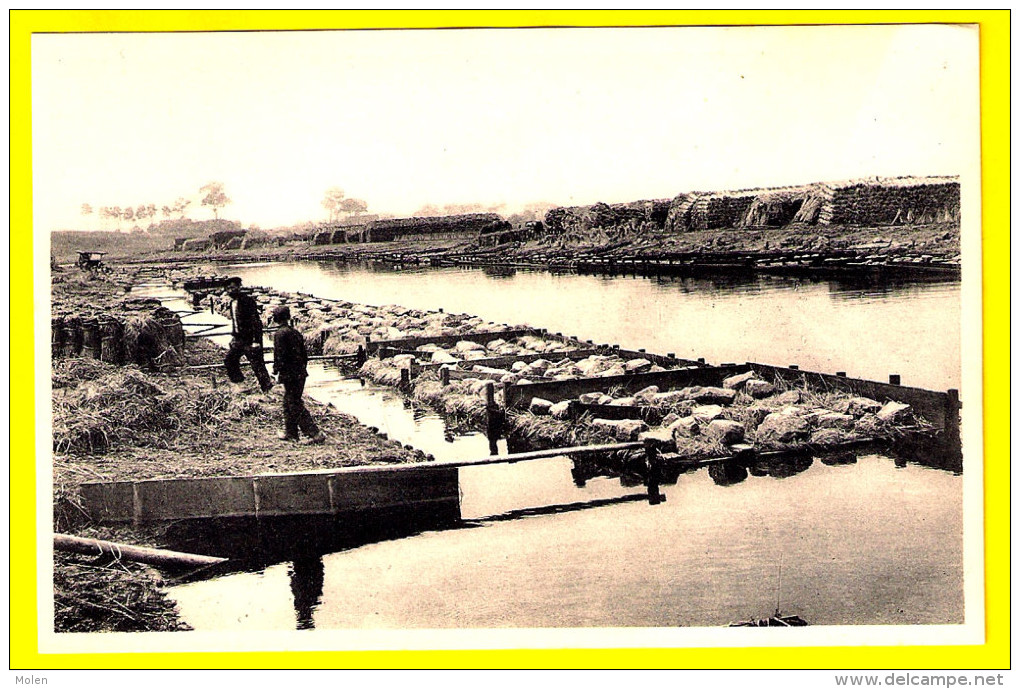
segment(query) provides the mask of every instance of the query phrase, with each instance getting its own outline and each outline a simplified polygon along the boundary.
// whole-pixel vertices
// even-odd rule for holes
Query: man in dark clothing
[[[235,384],[241,384],[245,380],[240,365],[241,356],[245,356],[248,360],[263,392],[268,392],[273,384],[265,365],[262,345],[263,327],[257,303],[253,297],[241,291],[241,278],[232,278],[228,285],[227,293],[231,300],[232,339],[224,362],[228,377]]]
[[[325,440],[325,436],[319,429],[304,405],[302,399],[307,373],[306,369],[307,355],[303,336],[290,325],[290,312],[287,306],[279,306],[272,312],[273,321],[279,326],[274,336],[274,355],[273,372],[284,387],[283,401],[285,429],[277,435],[281,440],[297,440],[299,429],[305,436],[301,443],[310,444],[322,444]]]

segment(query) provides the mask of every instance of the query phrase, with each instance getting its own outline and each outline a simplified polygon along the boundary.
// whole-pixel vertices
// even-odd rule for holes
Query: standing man
[[[293,441],[298,439],[298,431],[304,434],[303,444],[322,444],[325,440],[325,436],[319,429],[304,405],[302,399],[307,373],[306,369],[307,355],[303,336],[290,325],[290,312],[288,306],[279,306],[274,309],[272,317],[278,328],[274,335],[274,355],[273,372],[284,387],[283,401],[285,429],[277,434],[281,440]]]
[[[224,362],[228,377],[235,384],[243,383],[244,377],[240,365],[241,356],[245,356],[248,360],[263,392],[268,392],[273,384],[265,365],[262,343],[263,335],[263,328],[258,305],[254,298],[241,290],[241,278],[230,278],[226,291],[231,300],[230,308],[232,325],[232,338]]]

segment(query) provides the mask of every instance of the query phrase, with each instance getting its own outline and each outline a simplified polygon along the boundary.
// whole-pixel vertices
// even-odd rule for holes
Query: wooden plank
[[[337,354],[335,355],[316,355],[308,357],[307,361],[328,361],[348,359],[357,360],[358,354]],[[186,370],[192,371],[221,369],[226,366],[222,363],[215,364],[191,365],[183,367]],[[273,359],[268,359],[263,362],[268,366],[274,363]],[[263,350],[272,352],[274,348],[268,347]]]
[[[470,379],[500,381],[505,374],[490,373],[486,372],[468,371],[457,369],[449,369],[449,378],[452,380],[466,380]]]
[[[609,350],[602,348],[593,348],[592,347],[565,352],[539,353],[524,355],[511,355],[459,361],[457,366],[472,366],[479,365],[494,368],[508,368],[517,362],[531,363],[540,359],[546,359],[555,358],[559,361],[566,357],[577,362],[590,356],[607,354]],[[435,369],[448,364],[430,363],[420,365],[423,370]]]
[[[807,371],[750,362],[746,365],[765,379],[779,379],[789,385],[805,387],[820,391],[830,390],[847,392],[884,402],[890,400],[908,404],[919,414],[935,426],[951,430],[959,424],[958,415],[959,405],[956,391],[940,392],[905,386]]]
[[[414,350],[420,346],[428,344],[455,344],[459,341],[485,342],[495,339],[504,339],[526,335],[543,336],[541,331],[530,328],[517,328],[484,332],[471,332],[454,335],[404,338],[392,340],[370,341],[366,342],[366,349],[369,354],[375,354],[380,347],[386,347],[403,350]]]
[[[554,402],[577,398],[581,394],[589,392],[605,392],[616,387],[627,392],[636,392],[653,384],[663,389],[674,389],[691,386],[719,386],[724,378],[747,371],[749,365],[727,365],[723,366],[703,366],[658,372],[615,376],[584,378],[561,381],[538,382],[526,384],[510,385],[505,386],[505,403],[508,411],[526,409],[533,398],[537,397]]]
[[[578,402],[572,408],[577,417],[586,415],[592,418],[611,420],[640,420],[647,421],[651,425],[658,425],[665,413],[659,408],[647,406],[636,406],[585,404]]]
[[[644,448],[643,442],[635,441],[602,445],[577,446],[540,450],[513,454],[502,456],[494,456],[484,459],[445,463],[440,466],[469,467],[496,464],[512,464],[520,462],[565,456],[596,454],[611,452],[639,450]]]

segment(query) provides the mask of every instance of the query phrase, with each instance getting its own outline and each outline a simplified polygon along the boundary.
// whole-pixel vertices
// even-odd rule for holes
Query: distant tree
[[[332,187],[326,191],[322,204],[327,210],[329,215],[328,220],[331,222],[336,220],[341,210],[341,204],[344,202],[345,194],[344,190],[338,187]]]
[[[172,212],[179,214],[180,218],[184,218],[186,214],[186,209],[192,202],[191,200],[183,197],[179,197],[171,208]]]
[[[547,202],[532,202],[524,206],[525,212],[532,212],[532,213],[544,215],[547,211],[558,207],[558,204]]]
[[[122,214],[122,209],[118,206],[105,206],[100,209],[99,214],[105,219],[111,219],[115,221],[115,226],[119,230],[119,225]]]
[[[222,182],[210,182],[200,188],[200,193],[205,195],[201,201],[201,205],[211,207],[214,212],[214,217],[218,220],[218,210],[231,202],[224,192],[224,186]]]
[[[413,213],[413,216],[418,217],[435,217],[441,215],[442,211],[438,207],[433,204],[426,204]]]
[[[469,204],[448,204],[443,207],[443,214],[448,215],[452,215],[482,212],[483,208],[481,204],[475,203]]]
[[[466,204],[448,204],[444,205],[440,214],[447,215],[454,215],[474,213],[501,213],[505,208],[506,204],[502,203],[485,206],[479,203],[468,203]]]
[[[121,213],[122,218],[129,223],[135,219],[135,214],[134,209],[129,206],[123,209]]]
[[[339,210],[345,214],[356,216],[366,212],[368,208],[367,202],[363,200],[354,198],[347,198],[340,202]]]
[[[81,206],[81,214],[84,216],[90,216],[94,213],[93,209],[91,205],[87,203],[83,203]]]
[[[512,223],[521,223],[531,221],[543,221],[547,211],[557,207],[557,204],[546,202],[534,202],[525,205],[521,212],[512,215],[507,219]]]

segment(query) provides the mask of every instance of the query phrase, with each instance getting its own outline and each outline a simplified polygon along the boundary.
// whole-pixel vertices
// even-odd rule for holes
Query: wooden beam
[[[358,354],[337,354],[335,355],[317,355],[308,357],[307,361],[329,361],[341,359],[347,359],[358,360]],[[187,370],[212,370],[224,368],[224,363],[217,363],[215,364],[192,365],[184,367]],[[266,366],[274,363],[272,359],[269,359],[265,361]],[[264,351],[272,352],[273,348],[264,348]]]
[[[97,556],[106,555],[119,559],[160,566],[193,567],[203,567],[226,562],[226,558],[216,557],[158,549],[127,545],[103,540],[84,538],[63,534],[54,534],[54,549],[57,550]]]

